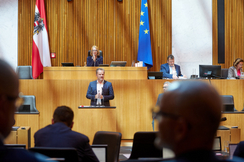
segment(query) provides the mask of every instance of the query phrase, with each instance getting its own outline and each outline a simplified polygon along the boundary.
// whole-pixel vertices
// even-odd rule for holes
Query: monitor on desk
[[[112,61],[110,65],[110,67],[125,67],[125,66],[127,62],[128,61]]]
[[[217,137],[215,137],[213,147],[213,151],[221,151],[222,150],[221,146],[222,148],[221,143],[221,137],[219,136]]]
[[[149,70],[148,75],[148,79],[162,79],[163,77],[163,72],[158,72],[152,71],[150,72]]]
[[[75,65],[71,62],[67,62],[66,63],[62,63],[61,62],[62,66],[66,67],[64,66],[73,66]]]
[[[220,78],[221,76],[221,66],[219,65],[199,65],[199,74],[201,78],[207,78],[205,77],[212,78]]]

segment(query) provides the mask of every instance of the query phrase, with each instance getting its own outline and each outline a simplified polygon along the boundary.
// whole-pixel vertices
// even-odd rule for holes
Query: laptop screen
[[[91,147],[93,151],[97,157],[100,162],[107,162],[107,145],[91,145]]]
[[[221,151],[222,150],[221,147],[221,137],[215,137],[214,141],[213,150],[214,151]]]

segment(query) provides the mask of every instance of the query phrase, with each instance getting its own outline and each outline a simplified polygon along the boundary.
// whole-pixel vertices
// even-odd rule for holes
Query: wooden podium
[[[217,136],[220,136],[221,138],[221,142],[222,150],[224,150],[224,142],[227,141],[230,143],[239,143],[241,139],[241,129],[237,128],[233,128],[230,126],[225,126],[229,128],[229,130],[217,130]]]
[[[12,130],[8,137],[5,139],[4,143],[7,144],[24,144],[26,145],[26,149],[30,148],[30,143],[31,145],[30,138],[31,130],[29,126],[22,126],[15,130]]]
[[[96,80],[96,69],[100,67],[44,67],[43,78],[44,79],[56,79],[60,80],[67,79],[85,79]],[[131,80],[135,79],[136,80],[147,79],[147,68],[145,67],[102,67],[105,71],[105,76],[106,80],[116,79]]]

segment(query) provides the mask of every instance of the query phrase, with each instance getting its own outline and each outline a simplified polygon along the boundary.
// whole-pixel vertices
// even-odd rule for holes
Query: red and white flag
[[[49,67],[51,66],[50,53],[49,45],[47,28],[47,24],[45,10],[44,0],[36,0],[35,13],[34,26],[33,39],[32,56],[33,78],[36,79],[43,71],[43,67]]]

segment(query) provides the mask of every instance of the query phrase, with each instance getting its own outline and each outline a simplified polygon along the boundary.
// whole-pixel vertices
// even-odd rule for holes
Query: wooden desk
[[[28,126],[22,126],[18,128],[18,129],[14,131],[12,130],[9,136],[5,139],[4,143],[7,144],[24,144],[26,145],[26,149],[30,148],[30,129],[32,129]]]
[[[234,128],[228,127],[231,129],[227,130],[218,130],[217,132],[217,136],[220,136],[221,138],[221,143],[222,149],[223,151],[225,146],[224,145],[225,141],[228,141],[230,143],[238,143],[240,142],[240,138],[241,130],[238,128]]]
[[[44,79],[60,79],[58,80],[65,79],[83,79],[96,80],[96,69],[99,67],[44,67],[43,78]],[[147,68],[145,67],[102,67],[105,71],[105,76],[106,80],[115,79],[131,80],[132,79],[147,79]]]
[[[31,137],[30,139],[31,143],[31,147],[34,147],[34,134],[36,131],[40,129],[39,116],[39,114],[15,114],[15,125],[13,126],[28,126],[30,127]]]
[[[46,125],[51,124],[52,115],[56,107],[62,105],[66,105],[72,108],[74,112],[74,125],[73,130],[77,131],[81,133],[87,134],[90,139],[93,139],[94,133],[99,130],[104,130],[117,131],[122,133],[122,139],[133,139],[134,132],[141,131],[152,131],[152,120],[151,109],[155,104],[159,93],[162,93],[163,82],[168,81],[172,82],[174,80],[146,80],[148,79],[140,80],[118,80],[120,79],[109,80],[113,86],[115,98],[110,101],[111,106],[116,106],[116,109],[109,109],[100,111],[99,109],[78,109],[78,105],[90,105],[90,100],[86,98],[86,94],[90,80],[67,79],[55,80],[41,79],[43,80],[20,80],[20,91],[27,95],[36,95],[36,107],[40,113],[39,124],[40,122],[39,128],[45,127]],[[243,107],[244,93],[244,80],[211,80],[211,82],[217,89],[221,95],[234,95],[235,109],[241,111]],[[222,122],[225,125],[238,126],[241,130],[241,140],[244,140],[244,114],[224,114],[228,121]],[[28,124],[33,124],[35,119],[30,119],[22,118],[23,122],[31,122]],[[29,125],[24,123],[16,125]],[[35,129],[31,131],[35,134]],[[207,82],[209,81],[205,80],[203,81]]]

